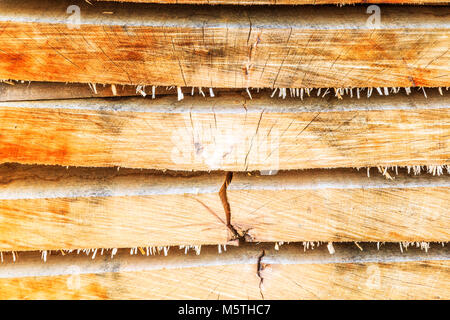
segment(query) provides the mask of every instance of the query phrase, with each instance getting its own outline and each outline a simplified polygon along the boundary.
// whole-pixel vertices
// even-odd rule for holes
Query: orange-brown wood
[[[161,270],[142,272],[114,273],[71,276],[34,277],[9,279],[0,279],[0,299],[261,299],[261,293],[268,299],[444,299],[449,299],[450,288],[447,281],[450,271],[450,265],[448,261],[443,262],[415,262],[392,264],[375,263],[363,264],[290,265],[269,265],[263,272],[264,282],[260,293],[259,284],[254,265],[236,265],[201,267],[183,269]]]
[[[254,97],[253,101],[234,94],[213,98],[187,97],[178,103],[174,96],[154,100],[139,98],[120,100],[99,100],[95,99],[28,102],[0,102],[0,162],[16,162],[26,164],[37,164],[105,167],[112,166],[159,169],[188,170],[221,170],[239,171],[399,165],[449,165],[450,151],[447,137],[450,131],[450,113],[445,97],[430,95],[427,100],[420,94],[409,97],[401,95],[358,99],[333,99],[309,98],[304,101],[297,99],[272,99],[266,96]]]
[[[389,180],[372,170],[372,175],[368,179],[366,171],[318,170],[314,171],[284,172],[271,176],[235,174],[227,192],[227,196],[231,210],[231,224],[242,234],[252,241],[283,241],[287,242],[306,241],[446,241],[450,238],[450,185],[448,176],[434,177],[424,174],[417,176],[406,176],[402,169],[397,176],[391,172],[395,180]]]
[[[256,7],[251,9],[231,7],[177,7],[138,5],[130,7],[115,3],[104,3],[93,6],[83,2],[78,3],[81,9],[79,18],[67,13],[70,1],[3,0],[0,4],[0,79],[96,83],[135,84],[238,88],[257,87],[374,87],[446,86],[450,86],[448,27],[449,8],[382,7],[380,24],[372,24],[371,14],[366,14],[366,7],[312,7],[278,8]]]
[[[72,168],[32,167],[0,166],[0,251],[47,250],[90,248],[105,248],[193,245],[227,243],[230,236],[223,207],[219,195],[219,190],[225,179],[225,174],[198,175],[194,176],[174,176],[127,170],[97,170]]]
[[[450,286],[447,280],[450,274],[450,261],[445,261],[432,262],[382,263],[350,264],[296,265],[270,265],[265,267],[261,274],[264,279],[263,287],[264,297],[268,299],[405,299],[448,299],[450,295]]]
[[[236,299],[448,299],[450,287],[447,280],[450,270],[448,255],[438,244],[433,244],[428,254],[416,248],[411,248],[402,254],[397,246],[390,245],[377,250],[375,245],[362,244],[366,251],[361,251],[354,245],[335,244],[336,254],[330,255],[324,246],[304,252],[298,245],[283,245],[278,251],[263,245],[256,245],[230,248],[221,254],[211,247],[204,248],[198,257],[193,253],[186,255],[171,251],[168,256],[152,256],[130,255],[123,251],[112,259],[97,252],[97,256],[93,259],[84,255],[69,254],[48,256],[46,263],[42,262],[39,254],[34,253],[34,260],[25,254],[19,255],[16,263],[6,262],[0,264],[0,299]]]
[[[0,299],[146,299],[261,299],[257,285],[259,280],[256,274],[254,265],[226,265],[220,266],[197,267],[182,269],[165,269],[140,272],[113,273],[80,275],[76,276],[68,275],[45,277],[33,277],[6,279],[0,279]]]
[[[449,182],[447,176],[434,177],[425,173],[419,176],[397,175],[393,181],[373,172],[371,178],[366,178],[365,173],[348,170],[312,170],[300,172],[281,172],[274,176],[251,176],[235,174],[226,193],[231,215],[227,216],[219,191],[225,180],[225,174],[204,174],[190,176],[151,174],[142,170],[77,168],[16,166],[6,165],[0,167],[0,251],[47,250],[90,248],[111,248],[219,244],[225,244],[236,236],[235,231],[250,242],[318,241],[449,241]]]

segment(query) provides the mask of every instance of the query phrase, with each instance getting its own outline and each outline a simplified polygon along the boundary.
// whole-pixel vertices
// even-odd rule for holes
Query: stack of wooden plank
[[[450,85],[450,33],[448,0],[405,0],[403,5],[370,5],[366,3],[395,3],[399,1],[319,0],[133,0],[125,1],[1,0],[0,11],[0,298],[5,299],[372,299],[450,299],[450,253],[447,243],[450,239],[450,107],[447,90]]]

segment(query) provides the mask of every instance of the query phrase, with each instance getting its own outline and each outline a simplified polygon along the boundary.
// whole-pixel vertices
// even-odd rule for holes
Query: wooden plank
[[[175,270],[162,270],[142,272],[96,274],[73,276],[36,277],[9,279],[0,279],[1,287],[0,298],[5,299],[242,299],[262,299],[258,286],[259,280],[256,275],[254,265],[228,265],[224,266],[200,267]],[[264,274],[265,283],[263,284],[262,295],[267,299],[440,299],[445,300],[449,298],[448,280],[450,263],[446,262],[416,262],[396,264],[383,264],[371,263],[367,264],[323,265],[277,265],[268,267]]]
[[[354,245],[336,244],[336,255],[330,255],[324,246],[304,252],[298,245],[287,245],[276,251],[266,245],[247,246],[232,248],[221,254],[214,253],[215,248],[206,248],[199,257],[194,254],[180,255],[171,251],[168,257],[156,256],[130,256],[121,251],[114,259],[99,255],[94,259],[82,255],[50,256],[46,264],[40,261],[40,256],[33,253],[20,258],[17,262],[0,264],[0,299],[173,299],[177,298],[192,299],[258,299],[262,298],[281,299],[334,299],[338,298],[357,299],[397,299],[401,298],[416,299],[447,299],[449,294],[448,277],[450,265],[448,251],[439,245],[432,246],[428,253],[412,248],[402,253],[389,244],[377,251],[374,244],[365,247],[366,251],[362,252]],[[257,271],[260,266],[260,278]],[[260,256],[264,249],[265,255]]]
[[[388,263],[349,264],[306,265],[270,265],[261,272],[264,279],[264,298],[269,299],[409,299],[448,299],[450,290],[449,284],[447,280],[450,273],[450,261],[442,262],[416,262],[392,264]]]
[[[226,243],[229,236],[222,204],[218,192],[225,179],[225,174],[198,175],[194,176],[171,176],[137,171],[108,169],[98,170],[75,168],[66,169],[61,167],[24,167],[8,165],[0,167],[1,174],[0,199],[0,251],[76,249],[81,248],[108,248],[158,246],[191,244]]]
[[[228,265],[222,266],[198,267],[174,270],[163,269],[152,271],[121,273],[94,274],[75,276],[69,276],[65,275],[40,278],[36,277],[8,279],[0,279],[1,290],[0,299],[111,299],[257,299],[261,296],[256,285],[258,281],[254,265]]]
[[[449,0],[96,0],[99,1],[132,2],[133,3],[153,3],[176,4],[206,4],[210,5],[221,4],[246,5],[265,5],[269,4],[276,5],[302,5],[307,4],[311,5],[328,4],[384,4],[388,3],[395,4],[448,4]]]
[[[227,190],[227,196],[231,210],[231,223],[240,234],[245,234],[250,241],[429,241],[447,241],[450,237],[450,197],[450,181],[447,176],[435,177],[428,175],[408,176],[402,172],[391,181],[379,175],[368,178],[365,171],[329,170],[315,171],[283,172],[270,176],[235,174]]]
[[[48,251],[45,260],[40,252],[31,251],[23,252],[15,252],[14,258],[12,252],[2,252],[0,267],[0,278],[44,277],[69,274],[96,274],[108,272],[133,272],[150,271],[164,269],[179,269],[195,267],[215,266],[237,264],[250,264],[257,265],[259,261],[265,265],[278,264],[312,264],[381,263],[401,263],[419,261],[443,261],[450,260],[450,252],[448,248],[440,243],[416,243],[399,245],[399,243],[360,243],[356,246],[354,243],[338,242],[333,243],[334,253],[330,254],[326,243],[313,243],[309,245],[298,243],[292,243],[276,246],[272,243],[248,243],[242,242],[237,246],[222,246],[220,252],[217,245],[203,245],[198,252],[193,248],[187,248],[170,247],[166,257],[162,252],[157,253],[150,251],[148,255],[145,250],[130,254],[130,249],[118,249],[113,255],[111,249],[75,253],[76,251],[70,253],[66,251],[64,255],[59,251]],[[420,248],[425,244],[427,249]],[[78,268],[70,268],[74,265]]]
[[[171,86],[240,88],[255,87],[371,87],[450,86],[448,7],[427,7],[417,11],[415,7],[382,7],[380,29],[367,24],[370,15],[366,13],[366,7],[280,7],[276,9],[258,6],[248,9],[240,7],[173,7],[137,4],[130,7],[115,3],[97,3],[94,7],[84,2],[76,2],[80,9],[80,24],[74,24],[75,17],[66,12],[73,1],[4,0],[0,4],[0,56],[0,79],[94,83],[141,84]]]
[[[216,98],[188,97],[178,102],[173,95],[154,100],[138,98],[115,100],[92,99],[27,102],[0,102],[0,162],[14,162],[26,164],[37,164],[104,167],[113,166],[139,168],[185,170],[222,170],[239,171],[399,165],[449,165],[450,146],[447,142],[450,131],[449,100],[430,94],[427,100],[420,94],[409,96],[374,97],[359,100],[350,98],[342,100],[313,98],[303,101],[296,99],[272,99],[266,96],[254,97],[253,101],[239,95],[224,94]]]

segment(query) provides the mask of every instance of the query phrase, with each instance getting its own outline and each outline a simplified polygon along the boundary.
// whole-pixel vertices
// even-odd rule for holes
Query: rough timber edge
[[[83,13],[83,18],[80,22],[81,25],[108,25],[149,27],[160,27],[227,28],[259,28],[275,26],[288,29],[294,27],[316,30],[335,28],[336,29],[368,29],[372,27],[366,25],[367,19],[366,6],[347,6],[343,8],[337,8],[333,6],[297,6],[293,7],[279,6],[274,14],[272,7],[268,6],[242,7],[236,6],[220,6],[216,7],[192,5],[174,5],[135,3],[125,5],[115,2],[97,2],[94,6],[85,1],[79,0],[62,0],[58,1],[50,0],[1,0],[0,5],[0,22],[24,22],[60,24],[67,25],[67,8],[71,5],[77,4]],[[435,28],[439,26],[446,28],[450,27],[442,13],[443,7],[423,7],[419,11],[413,6],[397,6],[382,6],[383,13],[382,28],[387,29],[414,28]],[[104,12],[112,12],[115,14],[104,14]],[[300,13],[303,19],[297,19]]]
[[[0,80],[0,98],[0,102],[10,102],[44,100],[56,100],[90,98],[132,97],[139,96],[155,99],[170,95],[177,95],[177,101],[183,100],[185,96],[209,98],[231,94],[239,94],[251,100],[255,97],[267,97],[284,99],[291,98],[302,100],[315,97],[328,98],[333,97],[337,100],[342,100],[346,96],[353,99],[358,99],[370,98],[374,96],[414,95],[417,90],[426,98],[430,95],[435,96],[437,91],[441,97],[448,91],[449,87],[355,87],[333,88],[310,88],[306,87],[290,88],[277,87],[273,88],[218,88],[163,86],[141,84],[141,85],[105,84],[93,83],[71,83],[13,80]]]
[[[198,250],[186,251],[184,246],[167,250],[164,256],[158,252],[147,255],[144,250],[114,249],[109,250],[95,249],[68,252],[61,251],[52,253],[45,251],[41,252],[9,253],[9,258],[3,252],[3,263],[0,263],[0,278],[10,278],[48,276],[52,276],[68,274],[87,274],[111,272],[131,272],[164,269],[175,269],[208,266],[243,264],[325,264],[348,263],[391,263],[415,261],[443,261],[450,260],[450,252],[444,243],[414,243],[292,243],[283,245],[276,243],[261,243],[259,244],[246,244],[217,251],[217,246],[203,246],[200,253]],[[15,261],[11,258],[15,253]]]
[[[258,92],[256,88],[254,94],[228,90],[219,94],[211,93],[207,95],[182,93],[182,98],[171,95],[162,95],[155,99],[145,99],[135,96],[123,96],[112,99],[108,97],[95,97],[91,98],[28,100],[3,101],[0,95],[0,108],[59,109],[88,110],[96,111],[166,113],[200,113],[204,112],[225,113],[262,113],[292,113],[315,112],[366,111],[440,109],[450,109],[450,104],[444,94],[449,88],[440,88],[426,89],[422,87],[415,90],[406,87],[401,93],[399,88],[391,88],[391,94],[385,92],[390,88],[380,88],[373,90],[366,88],[367,95],[356,95],[356,89],[334,89],[330,90],[316,89],[306,90],[293,88],[289,95],[274,95],[278,89],[274,90],[272,94],[266,91]],[[284,92],[280,88],[279,92]]]
[[[284,170],[272,173],[262,172],[229,172],[219,171],[205,172],[201,171],[187,172],[160,171],[145,169],[112,168],[78,167],[67,167],[48,165],[27,165],[7,163],[0,165],[1,182],[0,189],[0,200],[108,197],[139,196],[178,194],[221,193],[234,190],[283,190],[322,189],[332,188],[341,189],[446,187],[450,187],[450,181],[445,173],[450,174],[450,165],[416,166],[401,167],[397,166],[358,168],[311,169],[297,170]]]

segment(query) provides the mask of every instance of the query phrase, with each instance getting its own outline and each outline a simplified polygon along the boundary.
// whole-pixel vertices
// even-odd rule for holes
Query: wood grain
[[[235,264],[248,265],[257,265],[259,260],[263,265],[282,264],[305,264],[309,265],[318,264],[331,264],[399,263],[425,261],[443,261],[450,260],[450,252],[447,246],[437,243],[428,243],[428,250],[421,249],[416,243],[399,246],[399,243],[383,243],[361,242],[357,245],[353,243],[343,242],[333,242],[334,253],[330,254],[326,243],[314,243],[314,247],[305,248],[305,244],[299,243],[292,243],[275,246],[274,243],[256,243],[240,242],[239,245],[227,246],[222,246],[220,252],[217,245],[203,245],[198,253],[193,248],[177,247],[172,246],[165,256],[162,252],[146,254],[146,250],[131,254],[129,249],[118,249],[113,256],[111,249],[93,251],[76,253],[77,251],[61,253],[61,251],[47,251],[45,262],[40,251],[15,252],[15,256],[10,252],[2,252],[2,263],[0,263],[0,278],[44,277],[62,275],[99,274],[113,272],[133,272],[150,271],[164,269],[181,269],[197,267],[216,266]]]
[[[240,171],[343,167],[358,167],[396,165],[448,165],[450,157],[448,138],[450,131],[450,117],[448,99],[429,93],[427,100],[420,94],[408,96],[401,95],[342,100],[313,98],[302,101],[298,99],[272,99],[266,96],[254,96],[253,101],[239,95],[227,94],[214,98],[188,97],[178,102],[174,96],[151,99],[136,98],[108,100],[91,99],[27,102],[0,102],[0,162],[15,162],[25,164],[37,164],[104,167],[113,166],[139,168],[185,170],[219,170]]]
[[[448,299],[450,290],[449,284],[447,280],[450,274],[450,264],[448,260],[438,262],[416,262],[389,264],[391,263],[345,264],[303,265],[271,265],[262,270],[264,298],[269,299],[380,299],[384,300],[391,299],[405,299],[409,300],[418,299]]]
[[[276,10],[266,7],[200,7],[144,5],[123,6],[119,3],[98,3],[92,6],[84,2],[76,2],[81,9],[80,24],[74,24],[73,17],[66,10],[74,1],[3,0],[0,4],[0,79],[95,83],[136,84],[231,88],[265,87],[373,87],[450,86],[448,7],[425,7],[418,10],[414,7],[382,7],[380,29],[367,24],[370,15],[366,13],[366,7],[280,7]]]
[[[450,262],[444,262],[417,262],[393,264],[385,264],[371,263],[367,264],[321,265],[281,265],[269,266],[263,271],[264,283],[260,294],[258,286],[259,280],[256,275],[254,265],[235,265],[203,267],[175,270],[161,270],[148,272],[114,273],[73,276],[58,276],[42,278],[37,277],[8,279],[0,279],[1,288],[0,299],[213,299],[261,299],[261,294],[267,299],[417,299],[448,299],[450,289],[447,281],[450,271]]]
[[[260,298],[259,290],[257,286],[258,280],[254,265],[228,265],[223,266],[199,267],[175,270],[165,269],[147,272],[114,273],[73,276],[34,277],[9,279],[0,279],[1,290],[0,299],[119,299],[256,299]]]
[[[2,166],[0,178],[0,251],[47,250],[88,248],[136,247],[191,244],[226,243],[229,236],[222,204],[218,194],[219,190],[225,179],[225,175],[217,174],[194,176],[181,176],[155,175],[144,172],[107,170],[72,169],[46,167],[34,168],[25,168],[14,166]]]
[[[0,169],[0,251],[47,250],[90,248],[114,248],[180,245],[225,244],[235,236],[228,226],[228,221],[249,242],[301,241],[449,241],[449,180],[447,176],[438,177],[429,175],[411,176],[400,174],[391,182],[380,175],[366,178],[365,173],[348,170],[315,170],[299,172],[281,172],[274,176],[251,176],[235,174],[226,192],[231,211],[230,221],[225,213],[219,192],[226,176],[220,173],[182,176],[159,175],[140,170],[73,168],[2,165]]]
[[[450,181],[448,177],[406,176],[401,172],[390,182],[380,175],[367,178],[366,172],[327,170],[321,171],[283,172],[273,176],[235,174],[227,192],[227,196],[231,209],[231,224],[242,234],[246,233],[248,238],[256,242],[265,241],[448,241],[450,234],[449,226],[450,222]]]
[[[448,250],[434,246],[426,254],[418,249],[411,248],[402,254],[398,249],[393,255],[393,243],[377,251],[372,244],[366,253],[361,251],[352,244],[336,244],[336,258],[323,247],[304,252],[296,245],[282,246],[279,251],[258,245],[231,248],[222,254],[213,253],[213,248],[205,248],[205,252],[198,256],[192,253],[186,256],[171,252],[168,257],[158,256],[126,256],[124,252],[118,254],[118,259],[98,256],[93,260],[83,255],[50,256],[46,264],[40,261],[40,255],[30,253],[29,257],[19,258],[16,264],[8,263],[0,264],[0,299],[232,299],[439,299],[449,299],[448,277],[450,269]],[[258,261],[263,249],[266,254],[261,259],[260,279],[257,274]],[[52,270],[53,274],[42,276],[40,271]],[[17,277],[26,270],[31,273],[24,277]],[[93,269],[90,265],[96,265],[98,270]]]

